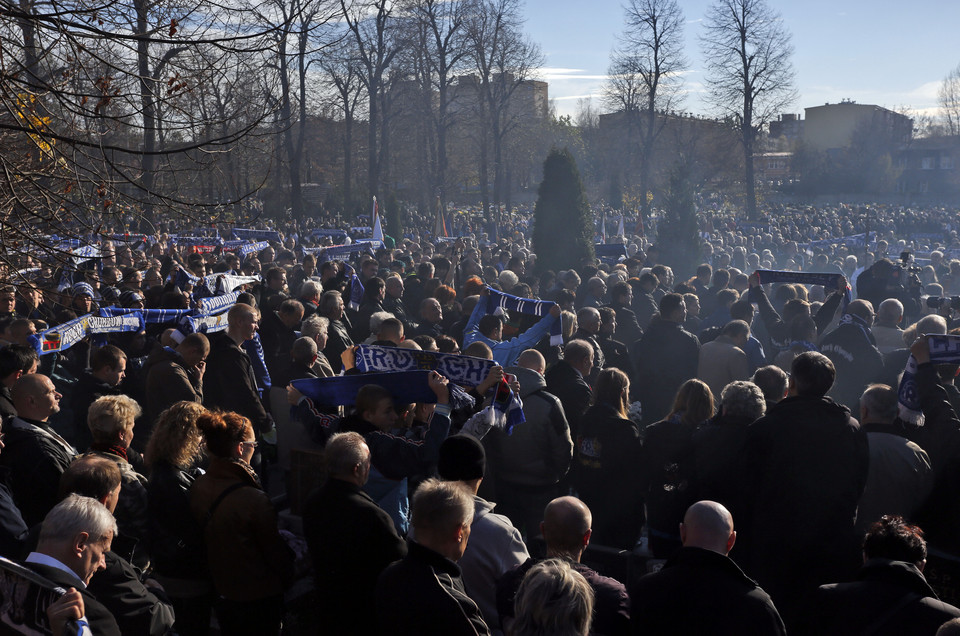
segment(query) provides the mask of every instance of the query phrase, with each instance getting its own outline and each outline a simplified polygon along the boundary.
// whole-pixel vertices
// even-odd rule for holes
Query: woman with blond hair
[[[146,546],[148,532],[146,478],[138,472],[129,461],[128,454],[134,435],[135,420],[143,413],[136,401],[125,395],[106,395],[95,400],[88,409],[87,422],[93,439],[88,454],[100,456],[115,462],[121,470],[122,480],[118,503],[114,515],[117,521],[120,536],[114,541],[113,551],[140,567],[145,567],[149,562]]]
[[[203,435],[206,453],[211,460],[207,472],[196,480],[191,488],[190,503],[193,515],[202,529],[208,564],[217,594],[215,609],[222,633],[239,636],[278,636],[281,629],[283,613],[283,594],[293,578],[293,556],[279,533],[277,514],[250,463],[258,443],[250,420],[236,413],[207,411],[199,416],[197,424]]]
[[[690,379],[680,386],[670,412],[664,420],[648,427],[644,433],[641,485],[646,505],[650,549],[657,558],[668,558],[680,545],[679,526],[688,507],[698,500],[693,488],[694,458],[693,434],[714,415],[714,398],[709,387],[699,379]]]
[[[585,578],[562,559],[554,558],[545,560],[533,566],[523,579],[518,590],[515,602],[515,612],[516,618],[508,632],[512,636],[585,636],[590,633],[594,604],[594,592]]]
[[[574,445],[574,454],[572,468],[572,484],[578,495],[593,512],[593,541],[599,544],[628,550],[633,548],[639,536],[643,520],[642,503],[637,485],[639,476],[638,470],[641,453],[640,432],[638,426],[627,418],[630,384],[626,374],[614,367],[599,372],[594,392],[594,403],[579,420],[580,425]]]
[[[197,402],[179,401],[160,413],[146,450],[145,461],[150,477],[147,485],[150,552],[154,570],[153,575],[163,586],[175,609],[177,632],[183,636],[200,636],[208,633],[213,599],[212,590],[200,526],[193,516],[189,502],[189,489],[201,472],[197,467],[202,459],[202,437],[196,422],[206,410]]]

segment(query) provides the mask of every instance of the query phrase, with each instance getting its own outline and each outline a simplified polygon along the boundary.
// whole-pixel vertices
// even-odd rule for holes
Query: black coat
[[[28,526],[41,523],[46,515],[59,501],[58,493],[60,477],[76,456],[74,449],[68,446],[48,425],[41,423],[29,423],[18,418],[4,423],[3,428],[5,449],[0,455],[0,466],[8,468],[11,493]]]
[[[635,312],[627,306],[612,303],[608,306],[613,309],[616,313],[617,328],[613,335],[616,340],[629,345],[641,338],[643,334],[643,330],[639,324]]]
[[[819,585],[851,577],[860,563],[860,538],[856,536],[854,528],[858,504],[866,484],[869,456],[867,436],[847,409],[827,398],[791,396],[784,399],[750,427],[743,452],[745,509],[738,523],[738,538],[744,549],[742,561],[746,570],[772,595],[788,625],[803,595],[813,592]]]
[[[148,502],[148,526],[149,550],[155,570],[161,575],[174,578],[191,579],[208,579],[206,555],[201,529],[190,508],[189,490],[196,478],[194,473],[183,471],[164,461],[154,464],[147,486]]]
[[[295,329],[286,326],[275,311],[263,313],[259,331],[266,365],[272,379],[277,376],[286,375],[289,367],[292,362],[291,353],[294,343],[298,337]]]
[[[630,550],[636,543],[643,521],[643,508],[639,483],[639,473],[641,446],[637,424],[623,418],[608,404],[596,404],[584,414],[575,442],[572,481],[574,488],[593,513],[593,541],[601,545]]]
[[[74,588],[80,592],[84,603],[84,612],[92,632],[97,636],[120,636],[121,632],[116,620],[109,610],[103,605],[89,589],[78,584],[78,580],[62,570],[48,565],[37,563],[22,563],[23,566],[39,574],[51,582],[65,589]]]
[[[211,338],[211,348],[205,373],[204,406],[211,408],[217,407],[222,409],[236,412],[250,419],[256,432],[269,429],[267,414],[260,397],[251,362],[245,351],[239,346],[224,332]]]
[[[347,349],[353,346],[354,342],[349,335],[349,323],[345,316],[339,320],[331,321],[328,330],[328,340],[323,352],[330,363],[335,373],[339,373],[343,368],[341,354]]]
[[[101,397],[108,395],[118,395],[122,393],[118,387],[112,386],[93,376],[91,372],[88,370],[83,372],[73,389],[70,406],[74,417],[72,435],[69,440],[79,452],[86,451],[92,442],[92,437],[87,422],[88,411],[91,404]]]
[[[825,585],[817,590],[808,613],[810,623],[802,626],[799,632],[824,636],[870,633],[874,636],[927,635],[933,636],[944,622],[960,616],[960,609],[940,601],[919,570],[911,563],[882,559],[872,559],[864,564],[853,582]]]
[[[0,556],[13,560],[18,560],[26,556],[29,546],[29,530],[19,510],[13,500],[12,494],[6,484],[8,470],[4,467],[0,472]]]
[[[419,636],[484,636],[490,633],[475,602],[466,594],[458,565],[432,550],[410,540],[406,557],[390,566],[379,576],[375,593],[377,620],[381,634]]]
[[[571,431],[571,435],[575,439],[578,432],[581,419],[589,407],[592,399],[592,392],[590,387],[579,372],[562,359],[545,373],[546,385],[546,390],[560,399],[565,414]]]
[[[728,557],[708,550],[694,547],[684,547],[665,563],[659,572],[644,576],[630,589],[633,634],[648,636],[673,635],[684,636],[706,634],[713,636],[774,636],[786,634],[784,625],[770,597]]]
[[[696,376],[698,367],[700,344],[696,336],[687,332],[676,322],[658,319],[651,322],[644,335],[635,345],[631,353],[633,373],[631,385],[634,399],[639,399],[642,405],[644,423],[657,422],[668,414],[673,403],[676,393],[683,382]]]
[[[318,592],[318,604],[324,633],[339,634],[376,634],[376,616],[373,610],[376,581],[381,572],[391,563],[404,557],[407,551],[405,541],[397,534],[391,517],[356,485],[332,477],[306,500],[303,511],[304,534],[313,560]]]
[[[854,411],[858,410],[860,396],[869,383],[877,381],[883,373],[883,356],[876,347],[871,333],[857,325],[852,324],[842,324],[822,338],[820,344],[821,352],[831,360],[836,368],[836,381],[829,394],[837,401]]]
[[[162,636],[174,627],[174,610],[167,600],[161,600],[156,594],[141,583],[138,571],[127,561],[110,550],[104,554],[106,567],[94,574],[88,587],[88,591],[101,601],[114,617],[122,633],[155,636]]]

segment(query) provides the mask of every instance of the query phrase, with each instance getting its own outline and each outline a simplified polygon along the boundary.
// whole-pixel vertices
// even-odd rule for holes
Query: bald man
[[[12,495],[28,526],[39,524],[58,501],[57,492],[61,475],[76,455],[76,450],[51,427],[48,421],[50,416],[60,411],[59,402],[61,397],[50,378],[41,374],[28,374],[21,377],[14,385],[11,391],[13,403],[19,415],[4,425],[4,451],[0,456],[0,466],[8,471]]]
[[[524,427],[516,427],[509,436],[498,430],[491,431],[486,440],[494,473],[497,479],[498,512],[508,516],[527,539],[536,536],[544,507],[559,493],[558,483],[566,475],[571,462],[573,445],[570,429],[562,404],[556,395],[547,391],[547,385],[544,375],[546,364],[543,355],[535,349],[527,349],[520,354],[515,367],[508,367],[505,371],[516,376],[519,382],[525,420]]]
[[[633,602],[632,629],[633,634],[669,634],[754,635],[785,635],[784,625],[770,597],[727,556],[737,540],[732,516],[724,506],[712,501],[700,501],[689,507],[679,528],[683,547],[665,563],[661,571],[643,577],[632,587],[630,596]]]
[[[584,502],[572,496],[564,496],[552,500],[545,508],[540,528],[546,544],[546,558],[559,558],[568,561],[572,568],[583,575],[595,593],[595,607],[594,620],[591,633],[616,635],[629,633],[630,599],[623,584],[614,579],[602,576],[579,561],[589,544],[592,532],[592,513]],[[497,608],[503,626],[507,632],[514,616],[514,600],[524,575],[541,560],[531,558],[511,571],[505,573],[497,583]]]

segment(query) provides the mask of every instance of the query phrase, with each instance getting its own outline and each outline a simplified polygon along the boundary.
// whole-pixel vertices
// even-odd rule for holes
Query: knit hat
[[[123,307],[128,308],[138,302],[142,302],[144,298],[140,293],[133,290],[124,290],[119,296],[120,303]]]
[[[93,298],[94,296],[94,292],[92,286],[87,283],[83,282],[78,282],[72,286],[72,290],[73,296],[87,295]]]
[[[444,480],[451,481],[468,481],[484,477],[485,469],[485,453],[484,448],[480,442],[469,435],[459,434],[447,438],[440,446],[438,463],[437,467],[439,476]]]

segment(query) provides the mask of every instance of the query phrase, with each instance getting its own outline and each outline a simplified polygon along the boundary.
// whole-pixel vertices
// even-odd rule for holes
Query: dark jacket
[[[90,370],[85,370],[79,378],[72,392],[70,407],[74,416],[72,439],[68,439],[78,451],[82,452],[88,449],[93,440],[87,422],[87,416],[90,405],[99,398],[108,395],[121,395],[120,387],[114,387],[93,376]]]
[[[264,353],[264,358],[272,380],[279,376],[288,374],[288,369],[292,361],[291,354],[294,343],[298,337],[297,332],[294,328],[287,327],[282,321],[276,311],[270,311],[263,314],[259,331]]]
[[[877,558],[867,561],[852,582],[821,586],[817,591],[809,609],[810,624],[805,626],[801,633],[815,634],[824,636],[868,633],[875,636],[888,636],[935,634],[942,623],[960,616],[960,609],[941,601],[914,564]]]
[[[490,633],[475,602],[466,594],[458,565],[441,555],[413,541],[408,541],[408,556],[386,568],[378,578],[375,594],[377,620],[381,634],[419,636],[483,636]]]
[[[395,298],[387,294],[382,302],[383,310],[391,313],[399,320],[403,323],[405,330],[411,330],[411,328],[416,326],[416,322],[412,321],[405,308],[401,298]]]
[[[328,340],[323,352],[330,363],[335,373],[339,373],[343,368],[341,354],[347,349],[353,346],[354,342],[349,335],[349,324],[345,316],[341,320],[331,321],[328,330]]]
[[[318,605],[325,634],[376,634],[376,615],[372,610],[377,577],[391,563],[404,557],[407,551],[406,544],[398,534],[389,515],[377,506],[373,500],[356,485],[333,477],[307,499],[303,511],[304,534],[313,561],[318,590]]]
[[[628,634],[630,625],[630,599],[623,584],[615,579],[603,576],[580,562],[569,562],[570,567],[583,576],[594,592],[594,617],[590,633],[594,636],[615,636]],[[514,604],[517,592],[525,574],[542,560],[531,558],[525,562],[506,573],[498,580],[496,586],[497,608],[502,624],[506,625],[506,620],[516,617]]]
[[[836,381],[830,392],[832,398],[854,411],[858,409],[860,396],[868,384],[879,379],[883,371],[883,356],[876,347],[872,333],[861,324],[856,324],[859,318],[848,314],[843,318],[853,321],[840,324],[837,328],[823,337],[820,344],[820,351],[831,360],[836,368]]]
[[[120,470],[122,478],[120,494],[114,515],[117,521],[119,534],[125,538],[125,544],[131,546],[130,550],[120,548],[119,543],[113,548],[125,558],[133,561],[140,567],[145,567],[149,562],[147,555],[148,522],[147,511],[148,506],[146,489],[147,479],[135,470],[129,461],[118,454],[119,450],[105,448],[95,443],[87,455],[97,456],[115,462]]]
[[[371,317],[374,313],[387,311],[379,301],[367,301],[360,305],[353,323],[353,329],[350,335],[354,342],[361,342],[371,335],[370,322]]]
[[[7,485],[8,477],[8,469],[2,468],[0,472],[0,556],[12,560],[19,560],[26,556],[29,546],[29,530],[19,509],[14,502],[13,497]]]
[[[592,390],[580,373],[567,362],[561,360],[545,373],[546,390],[559,398],[573,437],[577,434],[579,424],[582,417],[589,407],[592,399]]]
[[[162,636],[172,629],[174,624],[174,610],[170,603],[160,598],[140,581],[139,572],[127,561],[112,551],[107,551],[104,556],[106,565],[105,569],[97,572],[91,579],[88,589],[97,599],[101,601],[114,617],[123,634],[139,634],[153,636]]]
[[[633,375],[631,383],[635,399],[639,399],[642,405],[644,422],[649,423],[659,421],[669,412],[677,391],[683,382],[696,376],[699,358],[700,344],[696,336],[685,331],[680,324],[667,320],[657,319],[651,322],[644,335],[636,344],[631,352]]]
[[[84,605],[84,614],[88,621],[91,632],[97,636],[118,636],[122,633],[115,618],[107,608],[99,601],[91,590],[79,584],[77,577],[72,577],[67,573],[55,567],[44,564],[24,562],[23,566],[39,574],[56,585],[66,589],[73,587],[79,591],[83,599]]]
[[[639,471],[641,450],[638,425],[623,418],[608,404],[597,404],[589,409],[582,420],[580,430],[577,435],[572,473],[572,483],[574,488],[593,513],[593,541],[597,544],[631,550],[637,541],[643,520],[643,509],[639,484]]]
[[[16,409],[13,404],[10,388],[9,388],[4,385],[0,387],[0,418],[15,417],[17,414]]]
[[[612,303],[608,306],[616,311],[616,317],[617,327],[613,335],[616,340],[629,345],[641,338],[643,334],[643,330],[639,324],[636,315],[632,309],[627,306]]]
[[[45,423],[24,421],[18,417],[5,423],[3,427],[5,448],[0,455],[0,466],[8,468],[11,494],[29,527],[41,523],[46,515],[59,501],[58,494],[60,478],[77,453]]]
[[[190,494],[190,504],[194,517],[203,529],[210,570],[217,592],[228,600],[241,602],[264,599],[282,594],[291,581],[293,573],[293,557],[279,533],[277,514],[252,469],[242,460],[215,458],[211,461],[208,471],[193,484]],[[238,483],[243,485],[222,499],[212,516],[208,516],[212,506],[222,492]]]
[[[693,435],[693,495],[696,501],[705,500],[715,501],[725,506],[732,514],[735,520],[739,518],[742,495],[742,476],[738,472],[741,468],[740,460],[742,451],[752,419],[742,416],[718,415],[699,428]]]
[[[694,547],[683,547],[665,563],[660,571],[643,577],[630,589],[633,634],[642,635],[672,635],[685,636],[708,633],[712,636],[778,636],[786,633],[783,622],[769,595],[752,580],[728,557],[708,550]]]
[[[196,478],[194,473],[182,470],[162,460],[154,465],[147,485],[148,509],[149,549],[153,566],[157,573],[166,577],[189,579],[209,579],[205,551],[201,529],[190,508],[189,491]]]
[[[161,413],[167,408],[180,401],[203,403],[202,378],[195,373],[187,371],[183,357],[172,348],[162,347],[151,353],[146,365],[146,388],[145,421],[149,424],[148,429],[152,430],[153,425]],[[138,433],[143,433],[138,427]]]
[[[869,453],[866,435],[846,408],[827,398],[792,396],[784,399],[750,427],[743,452],[746,507],[739,522],[741,545],[740,559],[774,599],[789,625],[803,595],[812,592],[820,585],[852,576],[860,562],[860,539],[854,531],[857,507],[867,480]]]
[[[257,433],[271,428],[260,396],[250,360],[245,351],[239,346],[224,332],[211,338],[211,349],[207,362],[205,376],[204,407],[217,408],[236,412],[250,419]]]

